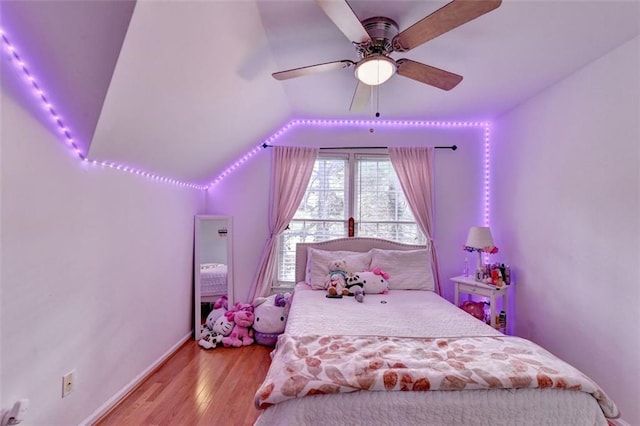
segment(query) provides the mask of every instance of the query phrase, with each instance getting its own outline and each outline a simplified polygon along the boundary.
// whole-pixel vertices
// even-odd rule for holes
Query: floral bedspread
[[[596,399],[606,417],[615,418],[619,416],[618,408],[592,380],[575,368],[530,341],[512,336],[444,338],[415,338],[372,336],[291,336],[283,333],[279,338],[268,374],[255,396],[255,405],[261,409],[289,399],[312,395],[342,393],[361,391],[413,391],[506,388],[556,388],[588,392]]]

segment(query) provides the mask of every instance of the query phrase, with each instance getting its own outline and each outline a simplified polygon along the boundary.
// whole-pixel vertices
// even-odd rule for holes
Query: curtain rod
[[[319,149],[328,150],[337,150],[358,149],[389,149],[385,146],[370,146],[368,147],[323,147]],[[435,146],[434,149],[450,149],[454,151],[458,148],[455,144],[451,146]],[[273,147],[273,145],[268,145],[267,143],[263,143],[262,146],[264,148]]]

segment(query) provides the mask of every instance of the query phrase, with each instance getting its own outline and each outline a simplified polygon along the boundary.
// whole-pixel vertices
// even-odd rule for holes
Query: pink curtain
[[[388,150],[391,161],[413,214],[420,229],[429,241],[434,273],[435,289],[438,294],[442,295],[436,247],[432,238],[434,223],[434,193],[433,170],[433,159],[434,147],[390,147]]]
[[[265,296],[269,294],[272,281],[276,271],[277,259],[277,238],[286,228],[293,217],[306,191],[318,153],[318,148],[273,146],[271,188],[269,218],[269,225],[270,235],[265,244],[254,282],[249,295],[249,302],[253,301],[256,297]]]

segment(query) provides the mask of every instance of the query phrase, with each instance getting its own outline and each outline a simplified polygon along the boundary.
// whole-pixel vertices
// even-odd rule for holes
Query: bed
[[[213,302],[222,295],[227,294],[227,265],[218,263],[204,263],[200,265],[201,301],[202,302],[210,303]]]
[[[279,338],[267,376],[255,394],[255,404],[262,412],[255,425],[479,425],[608,425],[607,419],[619,416],[617,407],[593,381],[573,367],[533,343],[515,336],[505,336],[459,309],[435,293],[427,247],[401,244],[374,238],[345,238],[318,243],[300,243],[296,249],[296,287],[285,331]],[[387,272],[389,291],[381,294],[366,294],[360,304],[353,297],[327,298],[318,279],[328,272],[321,265],[330,257],[345,258],[352,271],[377,267]]]

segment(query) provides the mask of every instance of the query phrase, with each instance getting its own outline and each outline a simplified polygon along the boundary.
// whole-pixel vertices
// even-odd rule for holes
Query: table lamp
[[[483,265],[482,256],[483,251],[490,252],[495,247],[491,233],[490,228],[486,227],[472,226],[469,231],[465,247],[469,251],[478,251],[478,268],[481,269]]]

